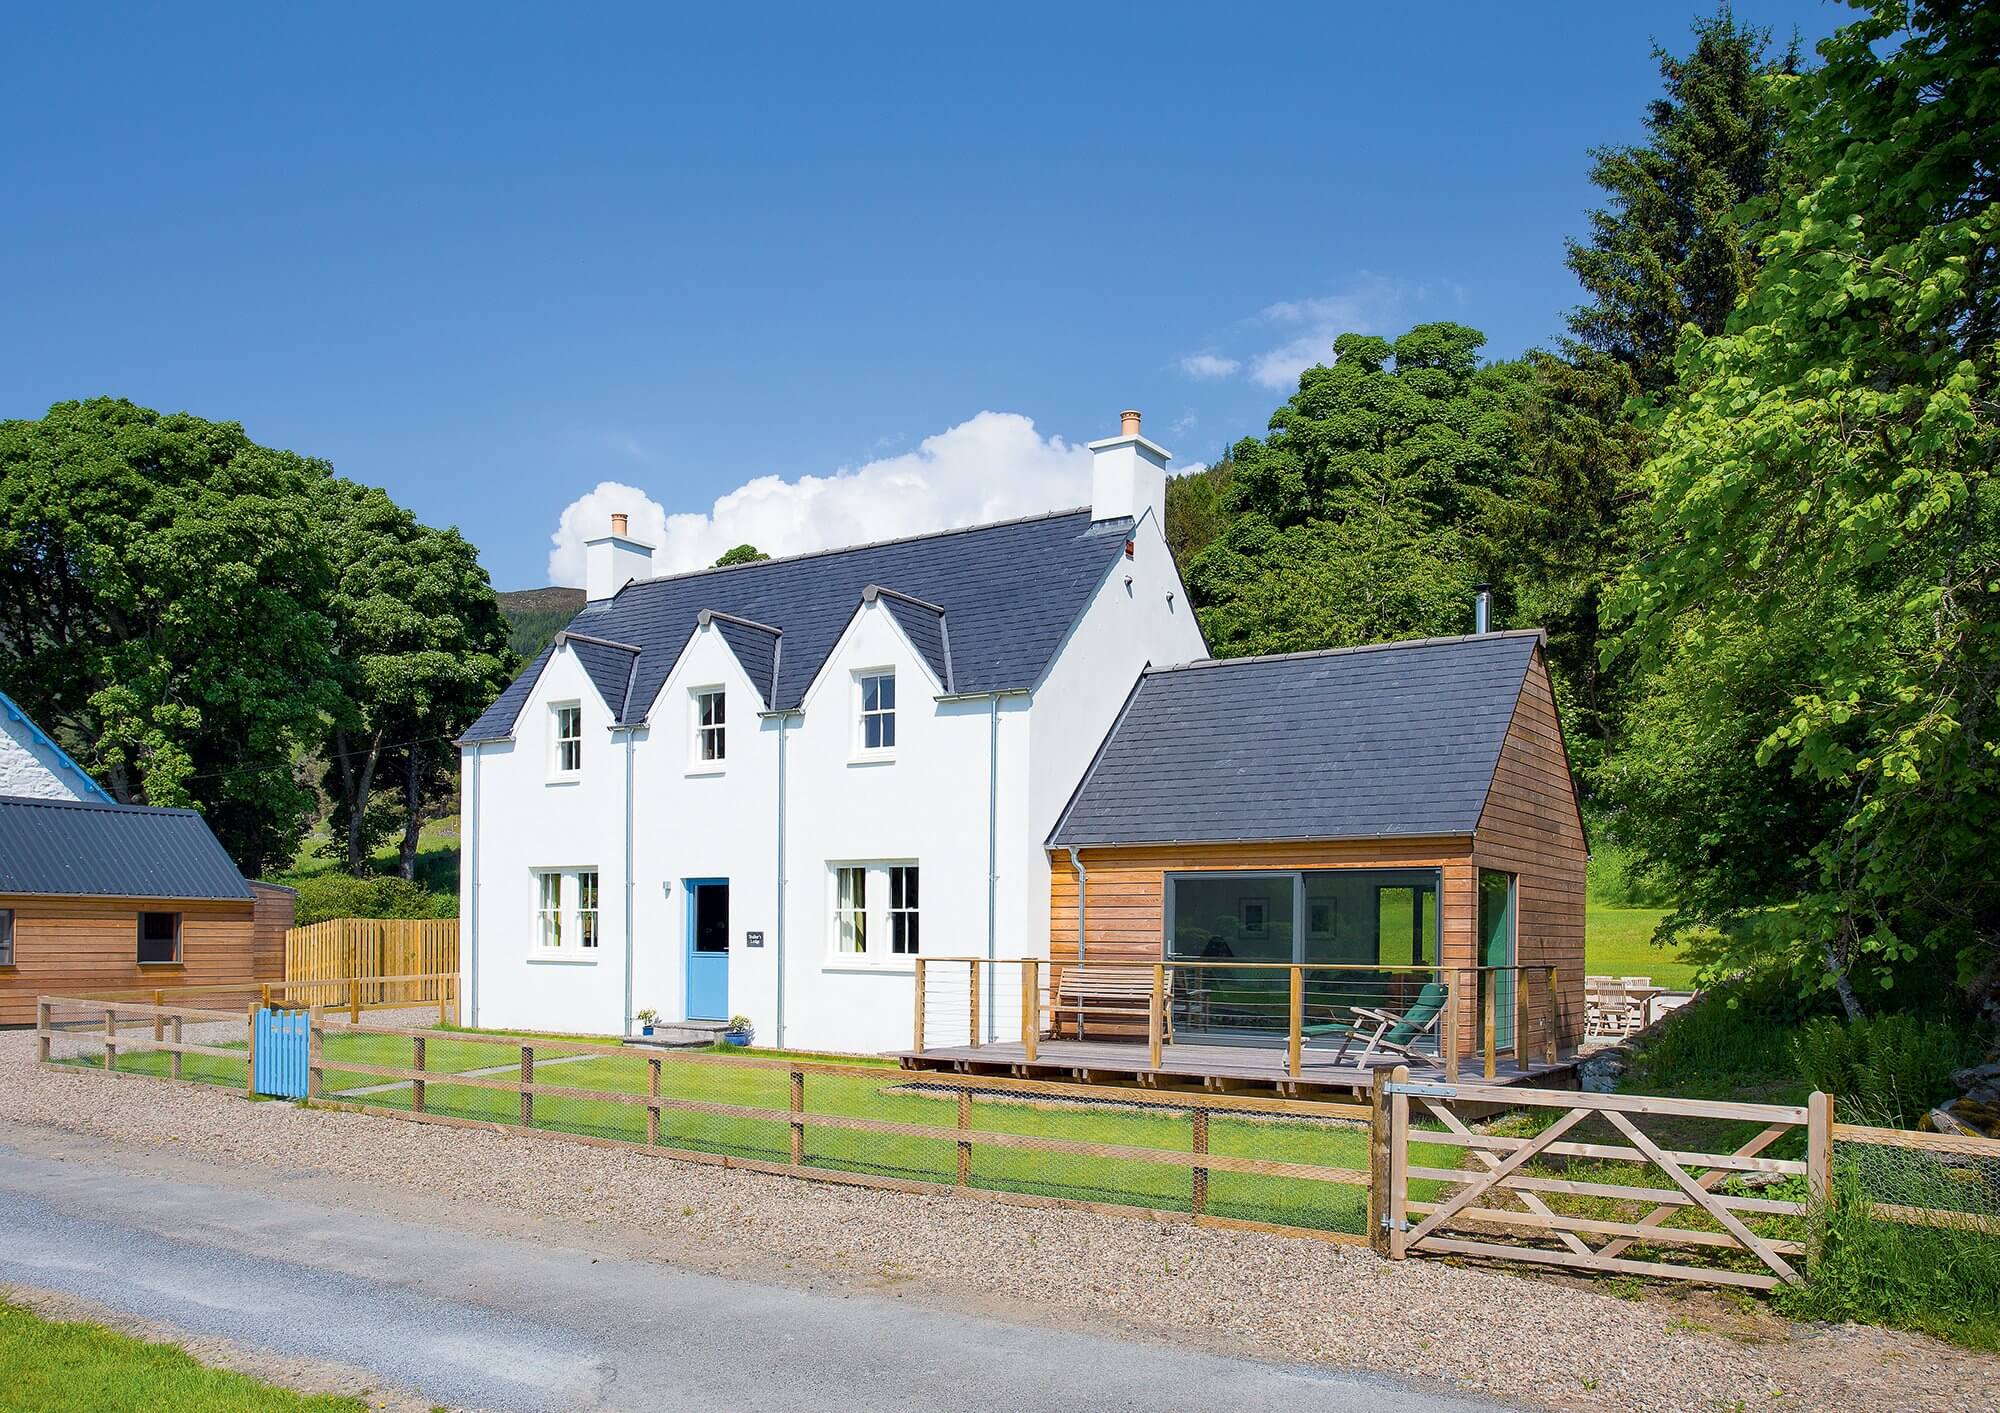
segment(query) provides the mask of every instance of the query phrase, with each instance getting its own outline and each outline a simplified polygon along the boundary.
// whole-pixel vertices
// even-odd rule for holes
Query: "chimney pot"
[[[614,535],[624,537],[628,535],[629,520],[627,512],[614,512],[611,516],[611,530]]]
[[[1485,583],[1475,585],[1474,608],[1474,634],[1482,635],[1491,632],[1492,585]]]
[[[1141,413],[1137,410],[1126,410],[1121,413],[1121,436],[1139,436],[1141,423]]]

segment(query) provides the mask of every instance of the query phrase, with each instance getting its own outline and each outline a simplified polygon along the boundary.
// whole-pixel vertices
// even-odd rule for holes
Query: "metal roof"
[[[1121,554],[1133,522],[1127,519],[1093,522],[1087,509],[629,583],[610,600],[586,606],[565,630],[574,635],[638,647],[629,693],[607,690],[616,671],[608,653],[590,674],[621,724],[642,721],[696,627],[703,609],[764,625],[776,634],[723,633],[755,682],[771,682],[765,704],[772,710],[795,710],[871,587],[875,587],[923,654],[960,695],[1030,688],[1038,681],[1069,629]],[[463,743],[507,739],[553,647],[539,656],[462,736]],[[759,636],[773,638],[768,662]]]
[[[252,900],[253,892],[200,814],[192,810],[20,797],[0,797],[0,894],[41,894],[195,900]]]
[[[1056,847],[1136,843],[1304,840],[1469,835],[1475,830],[1540,633],[1519,631],[1239,660],[1212,660],[1144,672],[1048,840]]]

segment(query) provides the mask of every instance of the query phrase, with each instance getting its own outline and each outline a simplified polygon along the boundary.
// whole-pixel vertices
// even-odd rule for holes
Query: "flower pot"
[[[655,1032],[655,1027],[649,1023],[642,1026],[642,1035],[646,1037],[652,1037]]]
[[[752,1039],[752,1032],[745,1030],[732,1030],[723,1032],[723,1038],[726,1043],[734,1046],[745,1047],[749,1045]]]

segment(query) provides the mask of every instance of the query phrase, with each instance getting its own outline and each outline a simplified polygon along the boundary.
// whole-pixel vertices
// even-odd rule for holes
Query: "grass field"
[[[311,1410],[315,1413],[362,1413],[369,1405],[355,1399],[326,1395],[303,1395],[237,1374],[203,1366],[177,1347],[138,1340],[90,1323],[47,1320],[18,1306],[0,1302],[0,1410],[40,1413],[94,1413],[110,1409],[143,1409],[159,1413],[282,1413],[286,1410]]]
[[[1593,975],[1650,975],[1656,983],[1675,989],[1693,985],[1695,966],[1681,960],[1676,950],[1656,947],[1649,941],[1654,929],[1667,914],[1665,909],[1608,906],[1592,901],[1586,908],[1586,970]]]

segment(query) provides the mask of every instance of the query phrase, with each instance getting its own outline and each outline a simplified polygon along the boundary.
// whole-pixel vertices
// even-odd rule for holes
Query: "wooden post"
[[[1832,1096],[1815,1090],[1808,1098],[1806,1161],[1808,1188],[1808,1270],[1817,1264],[1832,1200],[1832,1169],[1834,1106]]]
[[[533,1093],[529,1087],[533,1083],[534,1049],[533,1045],[521,1045],[520,1050],[519,1081],[521,1087],[519,1097],[519,1123],[526,1128],[533,1125]]]
[[[272,995],[272,986],[268,983],[262,983],[261,988],[261,1005],[268,1010],[273,1004]]]
[[[804,1126],[804,1098],[805,1076],[802,1070],[795,1068],[790,1071],[789,1095],[792,1118],[790,1128],[790,1162],[795,1167],[803,1166],[805,1159]]]
[[[1408,1142],[1409,1098],[1398,1091],[1389,1095],[1390,1132],[1388,1161],[1389,1170],[1385,1209],[1388,1220],[1389,1257],[1393,1260],[1404,1260],[1406,1253]],[[1390,1071],[1390,1083],[1400,1086],[1408,1082],[1408,1066],[1398,1065]]]
[[[438,1025],[441,1029],[448,1024],[447,1016],[448,1010],[449,979],[437,983]]]
[[[649,1056],[648,1061],[648,1093],[650,1101],[647,1116],[647,1144],[657,1147],[660,1137],[661,1110],[658,1103],[661,1093],[662,1062],[659,1056]]]
[[[1158,1071],[1162,1062],[1162,1044],[1164,1024],[1164,992],[1165,968],[1163,963],[1155,963],[1152,968],[1149,1014],[1149,1067],[1154,1071]]]
[[[979,961],[975,959],[969,963],[969,1022],[970,1046],[977,1048],[981,1040],[980,1011],[980,995],[981,985]]]
[[[348,985],[349,999],[350,1025],[358,1026],[360,1018],[361,1007],[359,982],[351,973]]]
[[[164,991],[160,989],[155,989],[152,994],[155,1011],[153,1019],[153,1040],[158,1043],[164,1040],[164,1018],[160,1011],[164,1005]]]
[[[177,1080],[182,1078],[183,1064],[183,1055],[177,1049],[169,1055],[170,1077]],[[177,1046],[183,1042],[183,1017],[177,1013],[171,1020],[171,1040]]]
[[[1296,965],[1289,968],[1288,1070],[1292,1078],[1297,1078],[1301,1075],[1302,1059],[1303,993],[1302,982],[1302,968]]]
[[[1531,1000],[1527,969],[1516,966],[1512,971],[1516,990],[1515,1007],[1516,1014],[1512,1048],[1517,1068],[1525,1073],[1528,1064],[1526,1042],[1531,1015],[1530,1004]]]
[[[256,1023],[258,1007],[253,1001],[247,1007],[247,1036],[245,1092],[247,1096],[255,1096],[256,1048]]]
[[[1479,972],[1482,988],[1482,1014],[1484,1077],[1489,1080],[1497,1076],[1496,1026],[1497,996],[1496,974],[1491,968],[1482,968]]]
[[[308,1045],[307,1098],[311,1100],[319,1098],[323,1092],[324,1076],[324,1033],[322,1009],[318,1004],[307,1006]]]
[[[1558,969],[1552,965],[1545,968],[1545,993],[1548,1009],[1545,1028],[1544,1062],[1552,1066],[1557,1062],[1559,1053],[1560,1005],[1558,989]]]
[[[1024,1059],[1032,1063],[1036,1058],[1040,1019],[1040,960],[1032,957],[1023,960],[1023,996],[1022,1001]]]
[[[1455,1083],[1459,1076],[1460,1038],[1460,1016],[1461,994],[1459,969],[1454,967],[1446,970],[1444,976],[1447,994],[1440,1059],[1446,1081]]]
[[[920,957],[914,961],[914,998],[913,1051],[919,1054],[923,1053],[925,1040],[925,994],[926,976],[924,959]]]
[[[1371,1071],[1370,1110],[1369,1184],[1367,1189],[1366,1234],[1371,1248],[1380,1256],[1389,1257],[1388,1227],[1386,1223],[1390,1169],[1390,1119],[1386,1087],[1390,1072],[1383,1067]]]
[[[1198,1106],[1192,1111],[1192,1130],[1191,1151],[1197,1155],[1206,1155],[1209,1151],[1209,1110]],[[1191,1212],[1198,1216],[1205,1214],[1208,1198],[1209,1172],[1207,1166],[1197,1165],[1192,1168]]]
[[[116,1031],[115,1008],[107,1006],[104,1011],[105,1044],[104,1049],[104,1068],[109,1072],[116,1070]]]
[[[422,1036],[413,1036],[412,1041],[412,1069],[421,1073],[426,1070],[426,1039]],[[418,1078],[413,1083],[412,1108],[414,1112],[421,1113],[425,1111],[427,1095],[427,1081]]]
[[[970,1089],[960,1088],[957,1111],[957,1126],[961,1136],[957,1146],[957,1186],[970,1186],[972,1143],[970,1138],[972,1105]]]
[[[43,998],[38,998],[36,1011],[37,1041],[37,1058],[40,1063],[50,1062],[51,1046],[51,1010],[49,1002]]]

